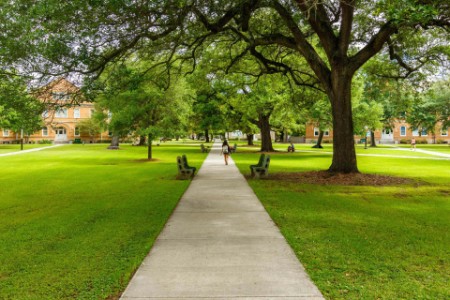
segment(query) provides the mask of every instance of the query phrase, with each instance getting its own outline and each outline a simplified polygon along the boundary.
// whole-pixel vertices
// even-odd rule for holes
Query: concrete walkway
[[[40,148],[36,148],[25,150],[18,151],[14,152],[4,153],[5,154],[0,154],[0,157],[5,156],[10,156],[24,154],[26,153],[39,151],[52,148],[59,147],[63,145],[64,144],[58,144],[56,145],[51,146],[47,146]]]
[[[233,162],[226,166],[220,153],[220,143],[215,143],[210,153],[192,182],[148,255],[130,282],[121,299],[275,299],[325,299],[311,281],[285,240]]]

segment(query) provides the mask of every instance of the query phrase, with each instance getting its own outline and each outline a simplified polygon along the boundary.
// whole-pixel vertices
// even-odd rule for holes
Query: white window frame
[[[42,136],[48,136],[48,127],[42,127]]]
[[[68,118],[68,109],[66,108],[60,108],[55,111],[55,118]]]
[[[400,136],[406,136],[407,134],[407,130],[406,126],[400,126]]]
[[[80,109],[78,108],[74,108],[73,115],[74,113],[74,118],[80,118]]]
[[[417,129],[413,129],[412,132],[412,136],[417,137],[419,136],[419,130]]]
[[[10,135],[10,130],[8,129],[3,129],[3,136],[5,137],[9,137]]]
[[[315,127],[314,128],[314,136],[319,136],[320,132],[320,129]]]
[[[314,130],[314,136],[317,136],[317,138],[320,134],[320,129],[315,127]],[[325,129],[324,131],[323,129],[324,135],[325,136],[327,136],[328,138],[329,134],[329,129]]]

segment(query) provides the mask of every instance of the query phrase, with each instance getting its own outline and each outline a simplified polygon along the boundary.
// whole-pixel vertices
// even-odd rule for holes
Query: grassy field
[[[199,167],[206,155],[201,153],[198,145],[168,143],[154,148],[154,161],[146,161],[146,148],[123,146],[117,151],[106,150],[106,145],[69,145],[26,154],[0,158],[0,299],[103,299],[120,294],[134,271],[140,264],[188,185],[189,181],[174,180],[177,173],[176,156],[186,153],[190,164]]]
[[[417,159],[409,157],[409,152],[405,152],[405,158],[358,156],[358,165],[361,172],[412,178],[418,183],[401,186],[349,186],[305,184],[283,180],[249,180],[250,184],[314,281],[327,299],[449,299],[450,289],[450,160]],[[326,150],[320,150],[315,153],[308,152],[296,153],[275,153],[271,155],[270,174],[280,172],[299,172],[315,170],[325,170],[331,164],[331,156],[322,154]],[[259,154],[252,152],[258,148],[245,148],[242,144],[240,153],[233,154],[233,158],[243,174],[249,174],[248,165],[257,163]],[[286,144],[275,146],[285,151]]]

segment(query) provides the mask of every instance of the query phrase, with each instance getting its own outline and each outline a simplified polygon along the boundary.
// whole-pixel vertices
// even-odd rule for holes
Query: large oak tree
[[[329,172],[358,172],[354,147],[351,96],[352,79],[359,68],[379,53],[384,54],[399,67],[398,76],[405,77],[427,64],[447,59],[450,17],[450,7],[446,1],[437,0],[371,1],[341,0],[231,0],[171,0],[164,1],[142,0],[89,1],[75,0],[71,1],[47,0],[40,1],[18,0],[5,3],[0,20],[15,23],[1,26],[15,35],[12,43],[5,35],[0,36],[0,40],[9,46],[22,43],[21,51],[28,48],[31,55],[22,61],[33,71],[43,71],[48,74],[59,74],[71,71],[97,74],[116,59],[146,49],[149,55],[164,50],[169,51],[168,60],[172,57],[170,53],[184,54],[193,61],[200,57],[202,45],[214,43],[228,50],[229,69],[240,60],[252,55],[259,64],[261,71],[268,73],[281,72],[288,75],[298,84],[320,89],[327,95],[331,105],[334,135],[334,156]],[[310,70],[296,69],[290,57],[302,58]],[[18,21],[24,27],[37,29],[29,31],[20,30],[21,26],[14,26]]]

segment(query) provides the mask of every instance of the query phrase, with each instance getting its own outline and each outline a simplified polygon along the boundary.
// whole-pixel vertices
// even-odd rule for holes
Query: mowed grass
[[[133,273],[143,260],[189,183],[175,179],[177,173],[176,156],[186,153],[190,164],[199,167],[206,155],[201,153],[198,145],[168,144],[153,148],[155,161],[146,161],[146,147],[121,146],[121,150],[116,151],[106,150],[106,145],[68,145],[36,152],[0,158],[0,299],[104,299],[120,295]]]
[[[358,165],[361,172],[413,178],[417,183],[405,186],[348,186],[305,184],[280,180],[260,180],[250,179],[249,183],[286,238],[312,279],[327,299],[449,299],[450,287],[450,160],[442,160],[359,156]],[[270,173],[283,172],[299,172],[328,169],[332,157],[323,154],[319,153],[271,153]],[[249,174],[249,165],[257,163],[259,154],[252,152],[258,149],[242,147],[240,153],[233,154],[233,158],[243,174]]]

